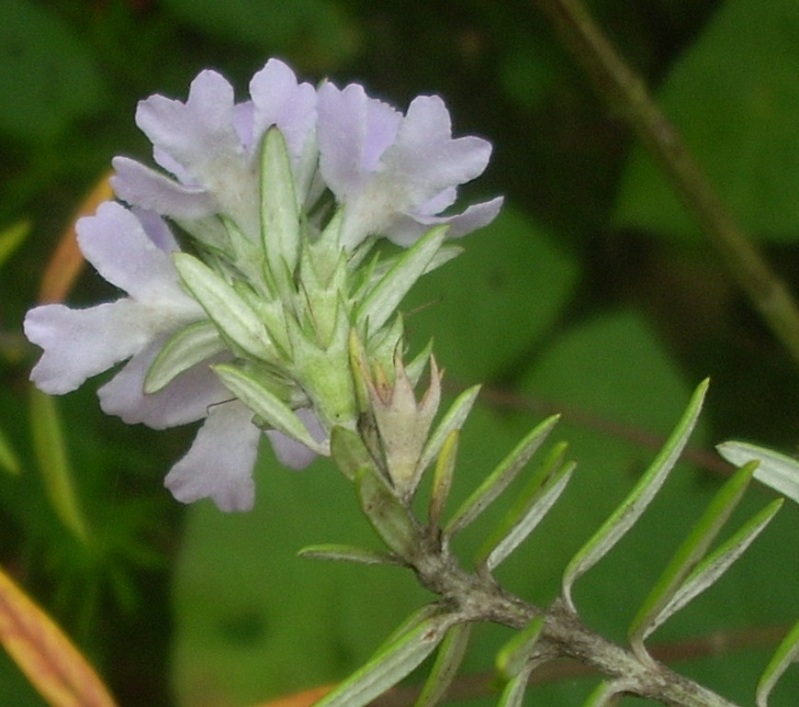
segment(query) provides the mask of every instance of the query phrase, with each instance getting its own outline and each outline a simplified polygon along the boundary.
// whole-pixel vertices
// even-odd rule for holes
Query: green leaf
[[[480,386],[473,386],[459,395],[450,407],[434,431],[429,437],[420,457],[419,468],[423,470],[439,455],[444,444],[453,430],[460,430],[469,414],[480,391]]]
[[[436,464],[430,496],[428,513],[429,525],[431,529],[438,528],[443,511],[451,489],[458,449],[459,431],[453,428],[445,442]]]
[[[682,601],[676,599],[675,595],[698,564],[743,496],[753,475],[754,463],[738,470],[721,488],[672,558],[639,610],[629,629],[630,642],[634,650],[639,654],[644,650],[643,641],[657,626],[668,618],[665,609],[674,601],[672,614],[700,591],[701,575],[696,578],[699,583],[687,589]]]
[[[182,282],[207,313],[209,317],[230,342],[247,354],[261,360],[271,360],[276,354],[275,348],[270,339],[262,322],[252,309],[220,275],[196,258],[186,253],[174,253],[173,258]]]
[[[523,707],[524,703],[524,698],[531,672],[535,666],[532,664],[525,667],[507,682],[497,703],[497,707]]]
[[[575,467],[575,463],[562,464],[567,445],[562,443],[555,447],[521,493],[495,532],[489,538],[476,559],[477,565],[484,565],[489,573],[502,562],[530,535],[557,500],[569,481]]]
[[[545,619],[542,614],[534,618],[522,629],[515,634],[502,648],[498,653],[496,659],[496,668],[499,674],[503,679],[508,680],[522,673],[531,661],[536,644],[545,625]]]
[[[799,659],[799,622],[797,622],[781,642],[758,681],[756,692],[756,707],[767,707],[769,695],[788,667]]]
[[[24,241],[31,230],[31,224],[25,221],[21,221],[6,228],[0,234],[0,267],[2,267],[9,258]]]
[[[364,467],[357,473],[355,481],[356,491],[363,511],[372,527],[391,550],[404,560],[410,560],[418,555],[420,544],[419,529],[408,509],[402,504],[381,474],[372,467]]]
[[[606,707],[609,705],[616,705],[619,696],[629,690],[630,686],[625,684],[623,680],[615,680],[613,681],[602,681],[591,693],[583,704],[583,707]]]
[[[79,540],[85,544],[89,541],[88,522],[81,509],[73,478],[73,471],[69,463],[63,431],[63,426],[54,399],[30,385],[30,410],[34,451],[44,480],[49,499],[57,515],[64,525]]]
[[[21,473],[21,465],[17,455],[2,429],[0,429],[0,468],[15,475]]]
[[[226,387],[268,425],[305,445],[319,455],[328,456],[328,450],[324,444],[316,442],[302,421],[293,410],[250,374],[230,364],[218,364],[211,367]]]
[[[755,479],[799,504],[799,461],[787,456],[766,448],[744,442],[730,441],[717,446],[717,450],[727,461],[738,466],[743,465],[750,461],[755,460],[760,462],[754,474]]]
[[[425,621],[415,628],[410,630],[382,649],[360,669],[317,703],[315,707],[362,707],[395,685],[413,671],[440,643],[452,622],[449,616],[440,616]]]
[[[287,295],[293,287],[292,277],[298,263],[300,252],[300,216],[294,186],[294,178],[285,141],[277,127],[272,127],[267,132],[263,143],[261,169],[261,226],[264,252],[274,279],[283,295]]]
[[[472,523],[509,485],[541,445],[558,421],[559,416],[553,416],[546,419],[534,428],[491,473],[476,490],[472,493],[451,518],[444,531],[448,535],[453,535]]]
[[[357,308],[355,314],[356,321],[367,326],[370,333],[376,332],[393,315],[402,299],[421,276],[443,243],[447,231],[447,226],[440,226],[432,229],[402,254],[394,265],[369,292]]]
[[[456,624],[448,630],[439,650],[436,660],[426,681],[415,707],[433,707],[443,698],[447,690],[452,683],[462,662],[469,640],[471,632],[471,625],[465,622]]]
[[[87,43],[73,32],[72,28],[38,3],[22,0],[3,0],[0,27],[0,97],[0,132],[13,138],[29,141],[51,141],[57,139],[75,119],[88,115],[102,107],[103,93],[101,78]]]
[[[696,389],[682,417],[666,443],[648,469],[630,493],[589,541],[575,554],[565,570],[562,581],[563,600],[573,609],[571,591],[574,581],[584,574],[609,552],[640,517],[659,490],[682,452],[697,421],[709,383],[706,379]]]
[[[343,561],[372,565],[379,564],[388,564],[395,565],[402,564],[395,556],[369,549],[347,545],[335,544],[308,545],[298,552],[299,556],[313,559]]]
[[[782,505],[784,499],[777,499],[763,509],[746,523],[726,542],[700,562],[682,583],[668,602],[659,612],[645,631],[643,638],[647,637],[671,616],[681,609],[706,589],[713,585],[737,560],[772,519]]]
[[[799,141],[796,137],[796,126],[799,122],[799,92],[796,81],[796,66],[799,56],[794,30],[799,24],[799,5],[792,0],[772,0],[766,3],[749,0],[727,0],[716,8],[698,39],[676,62],[657,95],[658,102],[683,135],[688,146],[737,219],[752,236],[783,242],[797,240],[799,220],[795,206],[799,200]],[[639,146],[633,151],[622,179],[614,220],[617,226],[639,228],[680,237],[697,238],[701,231],[644,149]]]
[[[218,353],[226,348],[224,341],[220,338],[218,329],[213,323],[205,321],[189,325],[171,337],[160,351],[147,373],[144,383],[144,393],[151,394],[159,391],[186,370]]]

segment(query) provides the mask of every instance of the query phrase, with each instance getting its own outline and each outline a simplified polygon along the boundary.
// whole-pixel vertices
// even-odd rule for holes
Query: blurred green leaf
[[[537,616],[525,627],[516,633],[511,640],[506,643],[498,653],[496,659],[496,667],[501,677],[507,680],[521,673],[529,662],[536,643],[545,625],[544,616]]]
[[[24,221],[12,225],[4,229],[0,234],[0,267],[2,267],[9,258],[24,241],[31,230],[31,223]]]
[[[341,63],[352,56],[357,44],[357,31],[340,4],[323,0],[232,0],[222,3],[212,0],[166,0],[165,5],[179,19],[212,36],[252,46],[267,55],[292,54],[307,69],[318,69]]]
[[[19,474],[21,470],[20,462],[18,457],[2,429],[0,429],[0,468],[13,474]]]
[[[767,707],[770,694],[788,667],[799,659],[799,623],[796,623],[782,641],[773,655],[762,675],[758,683],[756,693],[756,701],[757,707]]]
[[[67,528],[85,545],[89,539],[88,522],[82,510],[73,479],[74,474],[69,461],[64,436],[63,425],[54,399],[31,385],[29,397],[34,449],[50,501],[57,515]]]
[[[101,79],[84,39],[76,35],[70,26],[60,20],[55,12],[48,12],[41,4],[25,0],[0,0],[0,96],[0,132],[10,137],[27,141],[55,139],[74,119],[86,116],[99,108],[103,99],[103,89]]]
[[[729,0],[721,4],[695,43],[678,60],[657,96],[665,112],[683,134],[687,144],[736,217],[752,235],[778,241],[796,241],[799,237],[799,140],[795,131],[799,121],[799,85],[796,79],[799,62],[799,44],[795,41],[799,22],[799,4],[791,0]],[[639,146],[633,151],[623,177],[614,220],[618,226],[649,229],[662,234],[696,237],[700,230],[643,148]]]

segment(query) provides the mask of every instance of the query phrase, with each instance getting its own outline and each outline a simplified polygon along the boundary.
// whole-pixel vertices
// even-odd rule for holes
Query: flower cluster
[[[157,171],[125,157],[115,158],[112,185],[121,202],[108,202],[77,225],[79,247],[101,276],[127,294],[116,301],[80,310],[53,303],[33,308],[25,319],[25,335],[44,350],[31,378],[45,393],[66,394],[88,378],[128,361],[98,392],[103,410],[128,422],[163,428],[204,420],[191,449],[168,473],[165,484],[181,502],[210,497],[224,510],[249,509],[255,496],[251,471],[265,430],[282,463],[300,469],[317,454],[329,454],[329,434],[334,425],[355,429],[358,412],[348,357],[352,336],[356,335],[370,357],[391,370],[402,341],[402,321],[394,315],[402,297],[421,275],[445,261],[453,250],[444,242],[491,222],[501,206],[501,198],[471,206],[458,215],[442,215],[456,200],[458,186],[482,174],[490,155],[490,144],[476,137],[452,138],[448,111],[439,97],[417,97],[404,115],[387,104],[367,96],[362,86],[299,83],[290,68],[273,58],[252,78],[248,100],[236,103],[231,85],[215,71],[202,71],[192,83],[186,103],[156,95],[139,103],[135,121],[152,142]],[[367,257],[380,236],[406,248],[381,262]],[[183,236],[183,251],[172,232]]]

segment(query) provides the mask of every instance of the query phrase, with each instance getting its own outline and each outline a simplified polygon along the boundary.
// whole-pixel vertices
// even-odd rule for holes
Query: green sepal
[[[420,457],[419,470],[423,471],[440,453],[445,441],[453,430],[460,430],[469,414],[480,390],[480,386],[476,385],[466,390],[459,395],[450,407],[436,428],[429,437]]]
[[[73,471],[68,458],[62,423],[55,401],[52,397],[31,386],[29,398],[33,445],[34,450],[44,481],[47,494],[56,514],[67,529],[80,541],[86,545],[89,541],[89,524],[82,510],[76,490]]]
[[[754,474],[755,479],[796,502],[799,503],[799,461],[769,449],[748,443],[730,441],[717,446],[717,450],[727,461],[738,466],[742,465],[751,460],[757,460],[759,465]]]
[[[501,648],[496,657],[495,666],[500,677],[504,680],[510,680],[524,671],[525,667],[531,662],[536,644],[545,625],[545,619],[542,614],[532,619],[524,628],[520,630]]]
[[[454,625],[448,630],[420,695],[413,707],[432,707],[439,703],[456,676],[464,657],[471,633],[471,624],[464,622]]]
[[[330,435],[331,457],[339,469],[348,479],[353,480],[360,469],[374,464],[371,456],[360,436],[352,430],[339,426],[333,426]]]
[[[476,556],[476,565],[484,567],[490,572],[509,556],[533,531],[558,499],[568,483],[575,466],[574,462],[564,464],[564,460],[567,444],[563,442],[555,446],[520,494],[495,531],[490,536]]]
[[[167,385],[179,375],[195,365],[213,356],[226,348],[215,325],[209,321],[202,321],[185,327],[169,339],[158,354],[147,372],[144,383],[144,394],[156,393]]]
[[[261,360],[272,360],[277,352],[267,334],[263,323],[252,309],[222,277],[196,258],[186,253],[173,253],[173,260],[183,283],[229,342],[246,354]]]
[[[453,619],[448,616],[436,616],[420,623],[381,648],[367,663],[318,702],[315,707],[361,707],[367,704],[406,677],[427,658],[442,640]]]
[[[307,546],[298,551],[298,555],[305,558],[336,561],[343,561],[371,565],[404,565],[397,557],[380,551],[340,544],[320,544]]]
[[[429,527],[433,529],[439,527],[442,514],[451,489],[458,449],[459,439],[459,433],[458,429],[453,429],[448,436],[439,455],[434,472],[428,510]]]
[[[325,445],[315,441],[304,424],[291,408],[251,374],[233,365],[227,364],[218,364],[211,367],[224,385],[242,402],[270,427],[300,442],[319,455],[327,456],[329,452]]]
[[[394,312],[403,298],[423,273],[443,243],[447,228],[446,226],[440,226],[432,229],[410,248],[406,250],[393,266],[377,283],[360,303],[355,312],[356,322],[365,324],[370,332],[377,332]]]
[[[444,529],[446,535],[452,536],[470,524],[503,492],[542,444],[559,419],[558,414],[544,420],[531,431],[491,473],[458,509]]]
[[[638,654],[643,650],[643,640],[672,614],[699,592],[694,593],[681,602],[669,613],[664,613],[669,605],[674,603],[675,596],[691,573],[695,570],[725,523],[742,498],[752,478],[756,463],[750,463],[739,469],[720,489],[669,562],[652,590],[645,600],[631,624],[628,633],[632,647]]]
[[[261,208],[260,212],[263,247],[270,271],[282,295],[288,295],[293,289],[292,278],[299,260],[301,233],[300,217],[294,185],[294,179],[289,155],[282,133],[274,126],[267,130],[263,143],[261,155]]]
[[[420,547],[420,530],[411,513],[400,501],[380,472],[371,465],[359,469],[355,478],[355,486],[361,507],[371,525],[392,552],[404,560],[410,562],[418,555]]]
[[[706,379],[695,390],[683,415],[667,441],[647,470],[630,493],[585,545],[576,553],[567,566],[562,579],[563,597],[569,608],[574,609],[571,593],[573,583],[603,558],[638,520],[662,486],[683,450],[697,421],[709,383]]]
[[[797,622],[787,634],[779,645],[761,676],[758,682],[756,690],[756,707],[767,707],[769,695],[788,667],[799,659],[799,622]]]

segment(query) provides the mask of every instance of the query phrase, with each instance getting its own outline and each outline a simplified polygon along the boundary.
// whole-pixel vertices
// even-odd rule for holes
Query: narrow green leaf
[[[726,542],[697,565],[677,590],[674,595],[653,620],[644,633],[643,638],[647,637],[671,616],[681,609],[697,596],[715,583],[744,552],[771,520],[783,504],[784,499],[776,499],[748,521]]]
[[[430,496],[428,515],[430,528],[438,528],[443,510],[451,489],[458,449],[459,433],[458,429],[453,429],[450,433],[445,442],[436,464]]]
[[[557,415],[546,419],[534,428],[492,472],[458,509],[445,528],[444,532],[448,535],[453,535],[473,522],[508,486],[544,441],[559,419]]]
[[[799,659],[799,622],[798,621],[787,634],[776,650],[759,680],[756,691],[756,707],[767,707],[769,695],[783,674],[791,664]]]
[[[298,441],[320,455],[327,456],[329,452],[326,445],[316,442],[304,424],[292,409],[250,374],[233,365],[227,364],[218,364],[211,367],[224,385],[242,402],[271,427]]]
[[[730,441],[717,446],[718,452],[730,463],[740,466],[751,460],[759,461],[759,465],[754,474],[754,478],[799,504],[799,461],[790,457],[766,448],[744,442]]]
[[[88,522],[81,509],[73,479],[73,471],[69,462],[63,432],[63,426],[54,399],[31,386],[29,400],[30,404],[33,444],[36,457],[45,482],[45,486],[51,503],[58,517],[70,532],[85,545],[89,540]]]
[[[257,315],[250,307],[222,277],[198,259],[186,253],[174,253],[173,258],[182,282],[227,339],[247,354],[262,360],[269,360],[275,357],[276,352],[263,324]]]
[[[208,321],[204,321],[187,326],[169,339],[157,356],[147,373],[144,384],[144,392],[149,395],[160,390],[182,373],[197,364],[224,350],[226,346],[214,324]]]
[[[21,465],[17,455],[4,432],[0,428],[0,467],[5,471],[16,475],[21,472]]]
[[[403,505],[380,473],[372,467],[366,467],[359,470],[356,476],[355,484],[361,507],[371,525],[390,549],[404,560],[410,560],[418,554],[420,545],[419,529],[409,510]]]
[[[604,557],[637,521],[662,486],[683,450],[697,421],[709,383],[706,379],[697,387],[682,417],[664,446],[631,492],[594,535],[574,556],[565,570],[562,582],[563,597],[568,606],[574,610],[571,594],[573,583]]]
[[[524,703],[524,699],[530,675],[535,666],[531,664],[525,667],[507,682],[497,703],[497,707],[523,707]]]
[[[353,480],[359,469],[367,466],[374,465],[374,461],[365,446],[360,436],[356,432],[340,426],[334,426],[331,431],[330,441],[331,449],[331,457],[337,466],[348,479]]]
[[[426,681],[415,707],[431,707],[440,701],[453,681],[462,662],[469,640],[471,632],[471,623],[459,623],[454,625],[448,630],[439,650],[436,660]]]
[[[432,229],[403,254],[392,267],[372,289],[356,310],[356,322],[368,323],[369,331],[374,332],[381,328],[394,312],[405,295],[424,272],[444,241],[447,227],[441,226]]]
[[[591,693],[587,699],[583,704],[583,707],[607,707],[610,705],[616,705],[620,696],[626,691],[630,689],[630,685],[622,681],[617,680],[615,681],[602,681]]]
[[[31,224],[26,221],[22,221],[5,228],[0,234],[0,268],[5,263],[22,243],[31,231]]]
[[[555,450],[558,454],[552,456],[542,467],[544,473],[540,479],[533,479],[526,489],[522,492],[514,505],[499,526],[499,539],[492,537],[479,554],[476,560],[478,564],[484,564],[490,572],[509,556],[532,532],[557,500],[569,481],[575,466],[574,462],[562,465],[566,444],[564,443]]]
[[[445,441],[453,430],[460,430],[469,414],[480,390],[480,385],[469,388],[461,393],[452,404],[434,431],[429,437],[420,457],[419,469],[424,470],[439,454]]]
[[[397,565],[402,563],[397,557],[378,551],[354,546],[335,544],[323,544],[303,547],[298,553],[299,556],[314,559],[338,561],[345,561],[368,565],[383,564]]]
[[[442,640],[452,620],[449,616],[438,616],[423,622],[377,652],[366,664],[317,703],[315,707],[360,707],[367,704],[403,679],[424,661]]]
[[[261,168],[261,223],[264,252],[269,263],[271,272],[281,291],[286,292],[300,256],[300,217],[294,185],[294,178],[285,141],[281,133],[275,126],[267,131],[263,144]]]
[[[521,673],[531,661],[535,646],[545,625],[545,619],[542,614],[532,619],[529,624],[519,631],[505,644],[496,656],[496,668],[501,678],[505,680],[509,680]]]
[[[672,600],[689,575],[697,566],[711,544],[741,499],[752,477],[755,465],[751,463],[741,468],[726,482],[715,496],[667,565],[661,576],[639,610],[629,629],[629,636],[632,647],[639,655],[643,650],[643,640],[655,627],[654,625],[662,611]]]

